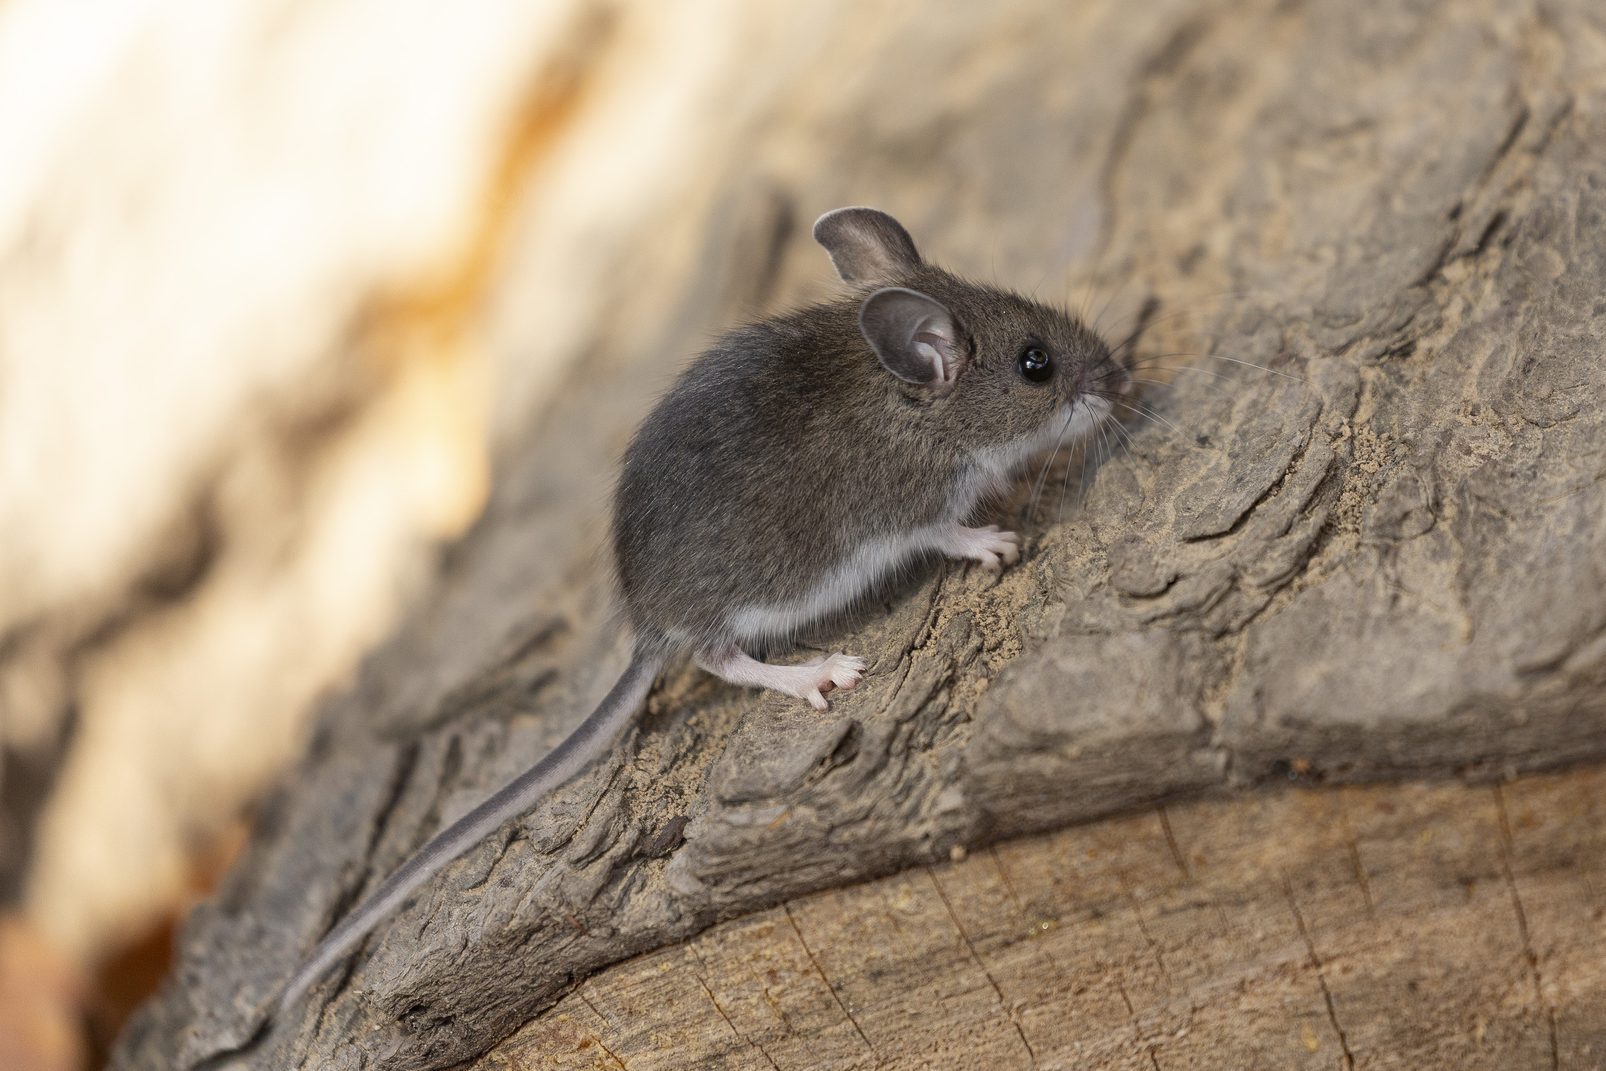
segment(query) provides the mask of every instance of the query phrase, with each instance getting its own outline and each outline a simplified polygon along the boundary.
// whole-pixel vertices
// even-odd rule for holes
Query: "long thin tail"
[[[599,706],[554,750],[421,847],[324,937],[286,984],[277,1003],[275,1018],[285,1015],[324,973],[338,962],[388,914],[425,881],[512,818],[527,812],[542,798],[606,751],[643,703],[664,660],[638,647],[629,665]]]

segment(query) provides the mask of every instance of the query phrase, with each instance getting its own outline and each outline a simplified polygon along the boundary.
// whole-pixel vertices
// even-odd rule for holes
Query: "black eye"
[[[1019,355],[1018,364],[1021,375],[1027,380],[1034,383],[1043,383],[1050,379],[1053,373],[1052,359],[1046,351],[1038,347],[1028,347]]]

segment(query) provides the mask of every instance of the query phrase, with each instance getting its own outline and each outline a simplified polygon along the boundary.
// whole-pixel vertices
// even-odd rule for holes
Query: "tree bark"
[[[252,1067],[440,1068],[475,1057],[607,965],[810,893],[1122,810],[1152,839],[1156,801],[1289,779],[1350,781],[1421,774],[1487,778],[1606,754],[1606,486],[1601,469],[1606,191],[1606,27],[1595,4],[1203,3],[1078,8],[1025,1],[946,12],[844,13],[776,51],[786,64],[733,63],[725,90],[747,102],[660,247],[625,251],[583,364],[502,468],[485,518],[446,559],[434,594],[323,718],[310,756],[265,807],[249,853],[218,901],[194,915],[175,980],[124,1035],[115,1067],[179,1067],[251,1035],[274,988],[337,916],[440,824],[523,767],[577,723],[623,665],[623,645],[605,617],[602,499],[611,460],[655,391],[707,333],[765,307],[817,293],[828,268],[806,233],[817,210],[875,202],[901,216],[932,260],[1054,298],[1088,284],[1134,310],[1134,351],[1154,387],[1108,457],[1062,462],[1026,520],[1027,561],[998,581],[945,564],[862,617],[809,638],[869,658],[867,682],[820,716],[674,668],[615,753],[433,881],[271,1035]],[[1216,892],[1189,892],[1186,831],[1167,886],[1183,913],[1162,918],[1130,889],[1103,893],[1125,907],[1109,927],[1166,925],[1132,1011],[1131,1045],[1153,1039],[1139,1011],[1210,988],[1173,946],[1264,972],[1282,963],[1291,1012],[1324,1054],[1362,1051],[1401,998],[1334,997],[1323,963],[1345,949],[1337,886],[1312,885],[1287,856],[1250,896],[1272,930],[1237,941],[1221,900],[1246,871],[1227,869]],[[1520,883],[1507,840],[1484,839],[1470,920],[1499,915],[1507,956]],[[1266,809],[1333,806],[1281,795],[1199,827],[1204,857],[1255,850]],[[916,870],[894,883],[925,914],[977,886]],[[1468,1014],[1544,1004],[1542,978],[1482,994]],[[1208,994],[1220,1037],[1280,1010]],[[1402,840],[1386,838],[1366,881],[1412,887]],[[1427,812],[1496,832],[1499,790],[1483,789],[1473,815],[1447,803]],[[803,948],[822,900],[781,912]],[[833,1046],[893,1044],[852,1023]],[[1082,971],[1066,949],[1065,1000],[1081,1000]],[[1002,1046],[1033,1036],[1017,1020],[995,1025]],[[1266,1051],[1306,1051],[1299,1025]],[[1008,1006],[996,975],[981,997]],[[1443,888],[1418,892],[1431,916]]]

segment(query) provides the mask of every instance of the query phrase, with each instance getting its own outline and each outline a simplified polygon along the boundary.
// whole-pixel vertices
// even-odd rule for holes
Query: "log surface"
[[[563,392],[504,459],[485,518],[445,559],[435,592],[322,719],[310,756],[265,807],[246,861],[186,930],[178,976],[123,1036],[115,1067],[179,1067],[252,1035],[270,993],[333,920],[437,827],[560,739],[610,684],[624,653],[605,616],[602,491],[629,429],[676,366],[717,326],[820,291],[827,267],[806,233],[815,212],[841,203],[876,202],[903,218],[932,259],[977,276],[1064,293],[1095,284],[1136,311],[1136,354],[1162,381],[1109,459],[1067,469],[1027,522],[1028,560],[999,581],[943,564],[860,619],[808,636],[806,647],[847,648],[872,662],[866,684],[821,716],[674,669],[614,754],[434,880],[272,1034],[253,1067],[445,1068],[483,1052],[600,968],[795,897],[1155,801],[1287,779],[1358,780],[1421,774],[1487,777],[1606,755],[1606,510],[1602,279],[1606,277],[1606,36],[1598,4],[1396,3],[1064,5],[1020,2],[956,6],[940,20],[904,9],[805,18],[767,39],[775,65],[732,60],[705,166],[677,209],[628,249]],[[1320,901],[1299,909],[1298,889],[1266,940],[1286,950],[1298,914],[1307,958],[1322,960]],[[1320,994],[1290,965],[1309,1028],[1321,1028]],[[918,869],[904,885],[927,911],[934,887]],[[1174,925],[1223,921],[1207,909]]]
[[[793,901],[599,973],[473,1065],[475,1071],[691,1071],[815,1071],[1018,1068],[1151,1071],[1184,1068],[1585,1070],[1606,1065],[1606,773],[1596,768],[1490,786],[1444,784],[1271,791],[1245,798],[1166,806],[987,848],[967,858]]]

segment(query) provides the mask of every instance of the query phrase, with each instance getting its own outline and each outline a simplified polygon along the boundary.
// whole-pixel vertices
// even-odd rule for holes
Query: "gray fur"
[[[1124,390],[1124,376],[1099,338],[1067,314],[1006,291],[966,281],[916,258],[890,282],[931,298],[952,313],[962,366],[950,391],[939,392],[889,376],[858,324],[865,291],[740,328],[721,339],[685,372],[640,427],[625,456],[614,499],[614,547],[620,590],[637,632],[674,646],[709,647],[768,638],[733,635],[729,626],[734,607],[799,600],[821,576],[866,541],[942,522],[955,485],[967,477],[977,454],[1036,436],[1055,413],[1099,379],[1109,391]],[[1030,384],[1017,373],[1018,354],[1029,344],[1050,350],[1060,371],[1048,384]]]
[[[822,215],[813,231],[855,293],[731,331],[690,366],[642,424],[625,454],[613,501],[613,540],[619,588],[637,640],[632,664],[593,714],[547,757],[424,845],[323,939],[280,992],[279,1016],[413,891],[453,860],[605,752],[639,708],[663,662],[686,647],[714,658],[744,644],[784,640],[815,617],[846,609],[886,570],[924,549],[938,548],[976,503],[1036,451],[1064,436],[1080,403],[1083,430],[1109,412],[1108,402],[1084,398],[1085,391],[1124,392],[1127,380],[1097,336],[1069,315],[1012,293],[960,279],[922,261],[906,231],[890,215],[855,207]],[[1030,383],[1018,373],[1018,355],[1029,345],[1052,353],[1057,372],[1047,383]],[[260,1044],[271,1019],[233,1056]]]
[[[866,207],[846,207],[825,213],[816,222],[812,232],[816,241],[826,249],[841,278],[847,282],[867,285],[899,278],[920,265],[921,260],[911,237],[899,222],[883,212]]]

